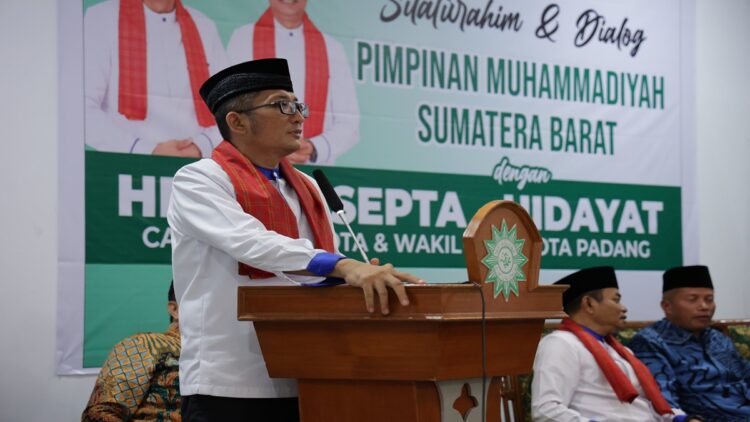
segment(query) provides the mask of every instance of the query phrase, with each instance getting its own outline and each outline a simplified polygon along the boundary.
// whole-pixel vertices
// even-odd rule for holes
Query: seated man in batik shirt
[[[179,330],[178,309],[173,285],[170,285],[167,307],[171,323],[165,333],[140,333],[125,339],[116,344],[103,365],[88,403],[82,415],[82,422],[157,421],[181,422],[180,409],[181,405],[178,374],[181,347]]]
[[[750,421],[750,363],[739,354],[731,340],[720,332],[709,327],[716,308],[712,281],[707,266],[689,266],[669,269],[663,276],[663,298],[661,304],[666,318],[642,330],[633,339],[629,345],[635,353],[650,369],[660,386],[664,396],[672,407],[679,407],[688,412],[700,412],[707,420],[726,422]]]

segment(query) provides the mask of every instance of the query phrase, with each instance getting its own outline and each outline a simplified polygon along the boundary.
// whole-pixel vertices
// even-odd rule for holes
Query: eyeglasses
[[[252,111],[260,108],[277,106],[282,114],[289,115],[294,115],[299,111],[304,118],[308,117],[309,113],[309,109],[306,103],[291,101],[281,100],[273,102],[246,109],[235,110],[236,112],[243,113]]]

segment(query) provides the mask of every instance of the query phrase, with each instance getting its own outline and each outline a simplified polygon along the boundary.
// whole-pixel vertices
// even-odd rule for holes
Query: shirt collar
[[[695,337],[690,331],[681,328],[675,325],[665,318],[658,322],[659,330],[662,337],[666,342],[674,344],[683,344]],[[704,330],[696,340],[700,339],[702,340],[707,330]]]
[[[166,13],[159,13],[155,12],[148,7],[144,3],[145,18],[150,22],[158,23],[167,22],[172,22],[170,23],[176,22],[176,9]]]
[[[255,165],[256,168],[270,181],[274,181],[282,178],[279,167],[276,167],[271,169]]]
[[[304,24],[300,24],[298,27],[290,29],[283,26],[281,23],[274,19],[275,26],[275,30],[277,34],[285,34],[286,37],[301,37],[303,34],[303,30]]]
[[[597,333],[591,329],[583,325],[579,324],[578,325],[590,334],[599,341],[603,342],[605,337]]]
[[[171,322],[165,334],[171,336],[175,337],[179,339],[180,334],[179,331],[179,325],[177,321],[173,321],[175,322]]]

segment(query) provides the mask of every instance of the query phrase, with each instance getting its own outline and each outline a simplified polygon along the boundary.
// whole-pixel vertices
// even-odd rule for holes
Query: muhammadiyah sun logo
[[[512,292],[519,296],[518,282],[527,280],[521,268],[528,260],[523,254],[522,250],[525,240],[516,238],[516,225],[508,231],[505,219],[503,219],[500,231],[495,225],[491,226],[493,239],[484,241],[485,247],[488,253],[481,261],[489,270],[485,279],[485,283],[494,283],[494,299],[502,292],[507,303]]]

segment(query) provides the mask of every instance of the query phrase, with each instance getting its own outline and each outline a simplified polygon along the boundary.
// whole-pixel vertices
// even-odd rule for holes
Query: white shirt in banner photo
[[[288,61],[295,94],[300,101],[307,103],[310,109],[310,115],[304,123],[302,148],[287,157],[292,163],[334,164],[337,158],[352,148],[359,140],[359,109],[352,75],[342,44],[318,30],[305,12],[306,1],[286,2],[279,0],[270,0],[268,10],[261,15],[258,21],[240,27],[235,30],[227,46],[227,53],[232,64],[254,59],[275,57],[284,58]]]
[[[141,0],[108,0],[88,8],[84,16],[85,60],[85,144],[99,151],[193,157],[208,156],[221,139],[213,117],[201,99],[198,90],[201,84],[211,75],[227,66],[226,54],[214,22],[196,9],[185,6],[178,0],[165,10],[153,10]]]

